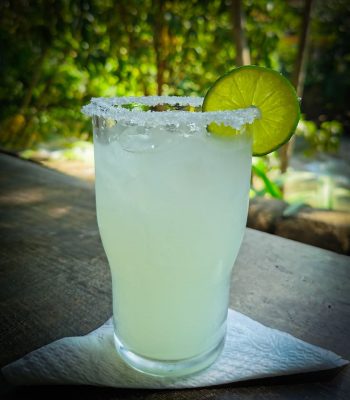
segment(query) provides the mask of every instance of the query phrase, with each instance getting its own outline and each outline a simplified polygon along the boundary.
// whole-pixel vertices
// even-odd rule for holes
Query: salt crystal
[[[164,105],[184,107],[188,106],[198,108],[202,106],[203,98],[199,97],[159,96],[146,96],[144,97],[124,97],[102,98],[92,98],[90,104],[86,105],[82,108],[82,112],[86,115],[121,121],[129,125],[136,125],[148,127],[167,126],[175,125],[174,123],[189,127],[191,131],[205,127],[211,123],[222,124],[237,129],[239,129],[246,124],[250,124],[256,119],[260,117],[260,110],[254,106],[235,110],[202,112],[202,111],[193,112],[191,111],[171,110],[159,111],[148,110],[144,111],[141,107],[153,107],[159,105]],[[125,106],[132,105],[130,109]]]

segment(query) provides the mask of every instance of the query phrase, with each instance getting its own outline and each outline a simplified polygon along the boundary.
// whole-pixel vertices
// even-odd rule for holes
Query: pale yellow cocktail
[[[154,111],[151,120],[147,117],[147,112],[134,110],[131,115],[139,113],[141,120],[115,119],[95,116],[94,138],[96,173],[96,197],[98,225],[111,270],[116,343],[121,356],[135,368],[158,375],[179,375],[203,368],[214,360],[222,348],[225,334],[231,271],[241,243],[246,223],[251,165],[251,138],[244,128],[245,124],[255,118],[254,109],[240,113],[228,112],[224,121],[242,129],[234,138],[220,138],[209,134],[207,128],[209,114],[201,121],[202,112],[166,111]],[[197,100],[186,99],[183,104],[194,102],[194,107]],[[168,102],[172,100],[158,98],[153,101]],[[221,121],[219,112],[216,120],[213,114],[213,121]],[[122,108],[121,116],[130,111]]]

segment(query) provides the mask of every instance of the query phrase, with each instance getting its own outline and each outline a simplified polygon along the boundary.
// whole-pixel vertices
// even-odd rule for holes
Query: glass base
[[[177,360],[157,360],[141,356],[127,349],[114,333],[114,338],[116,349],[123,360],[131,367],[140,372],[155,376],[168,377],[174,377],[188,375],[202,370],[210,366],[217,358],[220,354],[224,346],[225,340],[225,334],[223,337],[215,347],[208,351],[192,358]]]

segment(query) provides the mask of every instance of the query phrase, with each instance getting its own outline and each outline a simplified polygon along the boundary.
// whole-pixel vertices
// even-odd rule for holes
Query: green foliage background
[[[16,0],[0,2],[0,71],[1,77],[0,100],[0,145],[14,149],[24,149],[40,141],[66,137],[89,138],[90,121],[80,114],[80,109],[91,97],[152,94],[203,95],[218,76],[235,67],[235,51],[230,0],[181,0],[177,1],[137,0]],[[350,88],[350,39],[347,27],[350,26],[350,3],[346,0],[317,1],[312,20],[310,56],[302,110],[319,125],[323,120],[336,118],[348,125],[349,116],[346,101]],[[264,0],[243,0],[246,17],[245,29],[253,64],[271,67],[290,77],[295,59],[304,1]]]

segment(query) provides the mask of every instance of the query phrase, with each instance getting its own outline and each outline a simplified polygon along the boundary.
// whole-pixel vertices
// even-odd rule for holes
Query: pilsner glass
[[[230,285],[231,271],[241,243],[246,224],[251,165],[251,138],[246,126],[257,117],[257,110],[253,108],[234,111],[200,112],[201,98],[155,97],[138,98],[98,98],[82,109],[84,113],[93,117],[96,182],[96,199],[98,226],[111,271],[113,300],[113,313],[116,348],[123,359],[138,371],[161,376],[180,376],[200,370],[211,364],[219,354],[224,344]],[[237,129],[237,136],[226,138],[211,134],[207,128],[210,123],[223,124]]]

